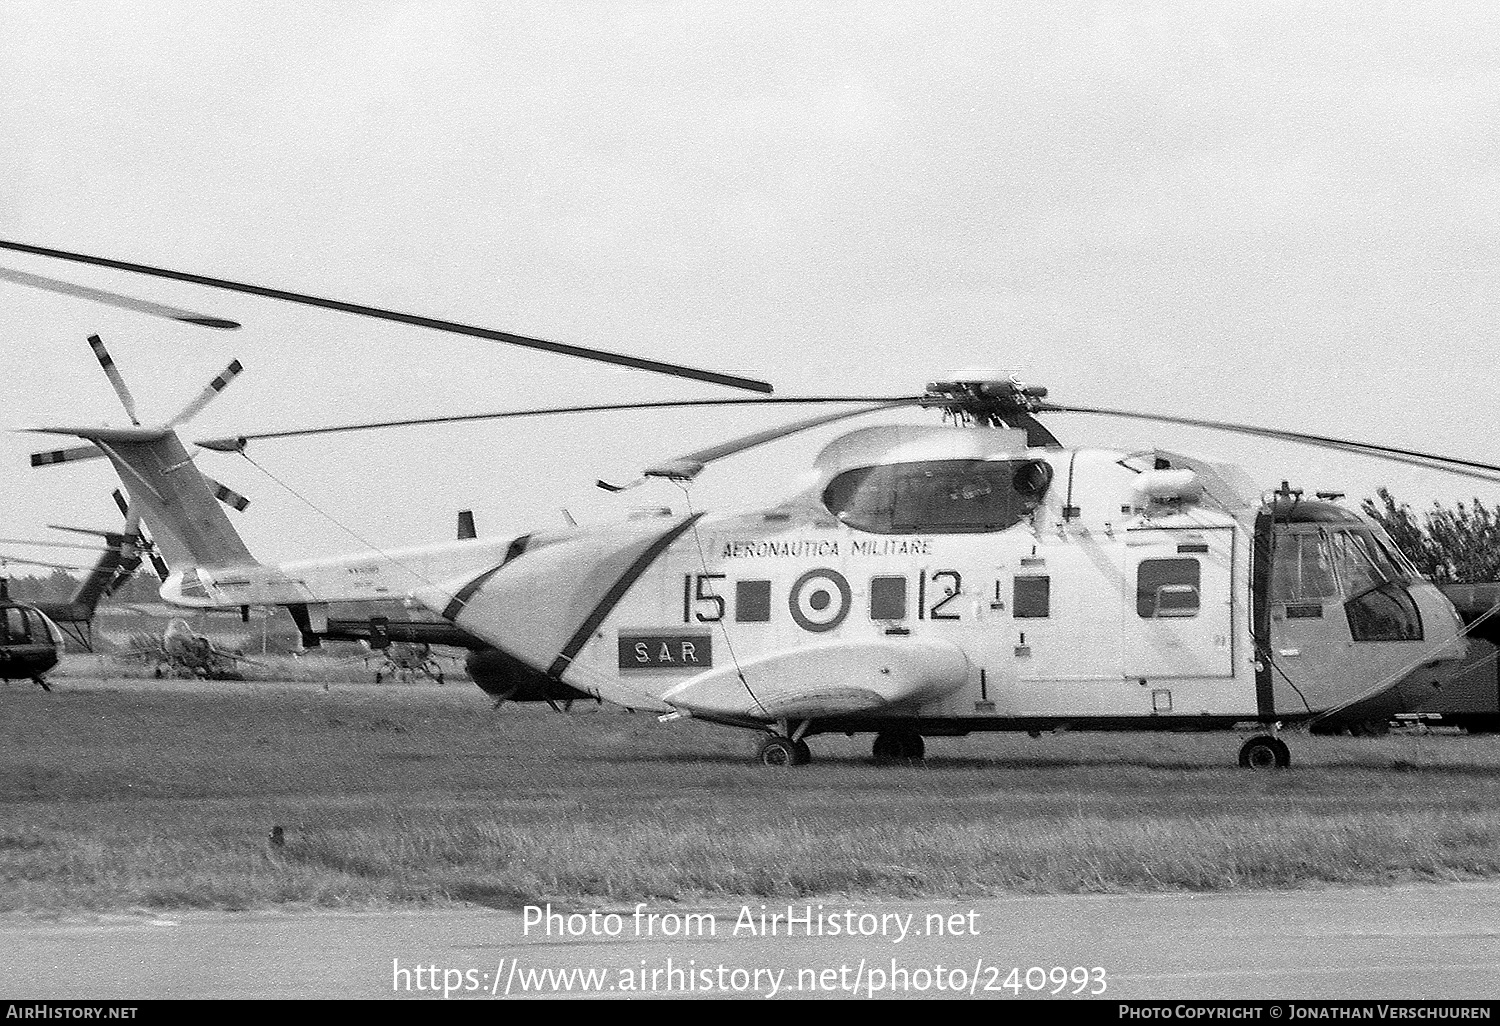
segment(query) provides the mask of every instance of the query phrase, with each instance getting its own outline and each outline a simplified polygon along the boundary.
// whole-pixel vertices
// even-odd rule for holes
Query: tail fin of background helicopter
[[[94,534],[102,538],[106,546],[64,606],[74,619],[90,620],[99,603],[119,588],[139,567],[148,552],[149,546],[141,535],[140,514],[125,507],[123,497],[117,489],[114,494],[125,520],[123,528],[118,531],[98,531],[49,525],[55,529]],[[153,563],[161,562],[153,551]],[[56,622],[59,617],[48,612]]]

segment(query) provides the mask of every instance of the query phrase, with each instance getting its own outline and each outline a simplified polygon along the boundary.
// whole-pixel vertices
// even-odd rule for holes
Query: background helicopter
[[[1071,412],[1207,427],[1494,479],[1500,469],[1484,463],[1315,435],[1148,413],[1049,403],[1044,389],[978,372],[957,375],[914,395],[727,399],[540,409],[242,435],[199,442],[204,448],[243,453],[250,440],[422,423],[629,408],[791,403],[860,405],[701,449],[647,469],[634,485],[655,477],[686,484],[715,461],[819,425],[902,406],[940,410],[949,426],[868,428],[828,445],[797,496],[746,514],[649,517],[624,523],[274,566],[257,563],[212,500],[244,500],[199,474],[174,431],[238,373],[238,362],[166,425],[141,427],[128,392],[99,340],[90,340],[135,426],[127,429],[51,428],[92,444],[34,456],[37,466],[106,454],[152,523],[174,572],[162,590],[170,602],[205,607],[276,603],[301,609],[314,633],[325,627],[329,603],[402,600],[420,605],[491,646],[520,685],[545,680],[618,704],[765,731],[761,758],[772,765],[807,761],[806,737],[826,731],[876,732],[876,757],[920,757],[923,736],[1001,729],[1211,729],[1397,709],[1464,652],[1453,607],[1412,569],[1375,524],[1287,486],[1260,505],[1234,470],[1176,454],[1065,448],[1037,418]],[[46,250],[45,254],[265,295],[252,286]],[[1287,765],[1288,751],[1277,736],[1260,736],[1241,748],[1242,765]]]
[[[63,637],[59,628],[36,606],[12,600],[9,595],[9,582],[4,572],[4,562],[32,563],[36,561],[14,559],[0,560],[0,680],[30,679],[47,691],[52,690],[44,676],[59,663],[63,649]],[[58,566],[44,563],[39,565]]]
[[[131,515],[121,491],[115,489],[113,497],[125,519],[124,527],[117,532],[49,524],[53,529],[101,537],[103,546],[30,539],[0,539],[0,544],[6,544],[75,549],[98,552],[98,557],[68,599],[58,602],[40,601],[33,603],[79,647],[85,651],[93,651],[93,621],[100,602],[117,592],[148,557],[159,579],[165,580],[168,572],[166,565],[149,541],[139,523],[139,514]],[[58,569],[75,570],[79,567],[42,563]]]

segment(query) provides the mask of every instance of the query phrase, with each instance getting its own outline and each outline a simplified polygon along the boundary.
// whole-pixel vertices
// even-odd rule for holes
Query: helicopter
[[[1262,770],[1291,764],[1280,728],[1336,716],[1376,717],[1411,704],[1465,656],[1465,632],[1449,600],[1417,572],[1378,524],[1329,497],[1283,486],[1261,495],[1238,468],[1174,452],[1064,446],[1042,421],[1073,413],[1205,427],[1497,480],[1500,466],[1399,448],[1232,423],[1052,402],[1046,388],[982,371],[954,374],[910,395],[742,398],[523,410],[250,434],[196,441],[203,449],[242,454],[252,441],[382,427],[618,409],[745,404],[840,404],[847,407],[682,455],[647,468],[633,483],[599,485],[616,493],[657,478],[686,486],[714,462],[814,427],[889,410],[921,407],[942,417],[938,425],[882,425],[852,430],[826,445],[792,496],[758,509],[726,513],[652,511],[620,522],[272,565],[256,561],[214,500],[224,488],[200,475],[177,431],[187,416],[143,428],[116,370],[110,377],[135,426],[38,428],[88,444],[33,456],[34,466],[107,456],[174,569],[161,589],[164,600],[193,609],[285,605],[320,633],[332,604],[401,600],[488,644],[495,676],[523,690],[558,686],[669,720],[686,717],[760,733],[759,762],[790,767],[810,761],[809,737],[872,732],[877,762],[921,759],[927,738],[991,731],[1132,730],[1183,731],[1262,727],[1239,748],[1239,765]],[[84,257],[87,262],[268,295],[252,286]],[[239,371],[238,360],[183,412],[195,412]]]
[[[35,605],[10,599],[8,579],[0,565],[0,680],[32,680],[45,691],[52,691],[45,676],[60,662],[63,649],[62,631]],[[1,562],[17,562],[48,566],[62,566],[8,557]]]
[[[99,537],[105,542],[103,547],[45,540],[3,538],[0,543],[97,551],[98,557],[68,599],[58,602],[36,602],[34,606],[63,631],[67,638],[85,651],[94,652],[93,619],[99,603],[116,592],[139,568],[144,558],[149,557],[159,579],[164,581],[169,571],[139,525],[139,513],[132,515],[121,492],[117,488],[112,495],[125,519],[124,527],[116,532],[51,524],[52,529]],[[37,564],[67,570],[81,569],[75,566],[42,563]]]

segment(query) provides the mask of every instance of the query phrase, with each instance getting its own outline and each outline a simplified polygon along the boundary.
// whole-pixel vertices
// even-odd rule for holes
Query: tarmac
[[[404,998],[434,1000],[595,997],[880,998],[1252,999],[1276,1001],[1344,999],[1488,999],[1500,993],[1500,883],[1268,892],[1010,896],[969,900],[869,901],[828,897],[796,901],[728,900],[697,908],[668,904],[355,912],[267,912],[97,916],[49,922],[0,919],[0,998],[9,1000],[215,998]]]

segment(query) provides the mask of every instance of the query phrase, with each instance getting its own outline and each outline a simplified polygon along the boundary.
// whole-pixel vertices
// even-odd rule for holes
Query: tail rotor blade
[[[238,511],[242,511],[249,507],[250,500],[219,482],[205,475],[204,480],[213,492],[215,498],[225,505]]]
[[[40,467],[103,457],[103,453],[97,446],[90,444],[86,445],[34,453],[30,457],[31,467]]]
[[[226,387],[244,368],[237,359],[231,362],[226,369],[217,376],[191,401],[174,417],[165,425],[170,428],[186,422],[195,416]]]
[[[88,338],[89,345],[118,396],[132,423],[138,426],[140,422],[137,413],[134,399],[111,355],[98,335],[93,335]]]

